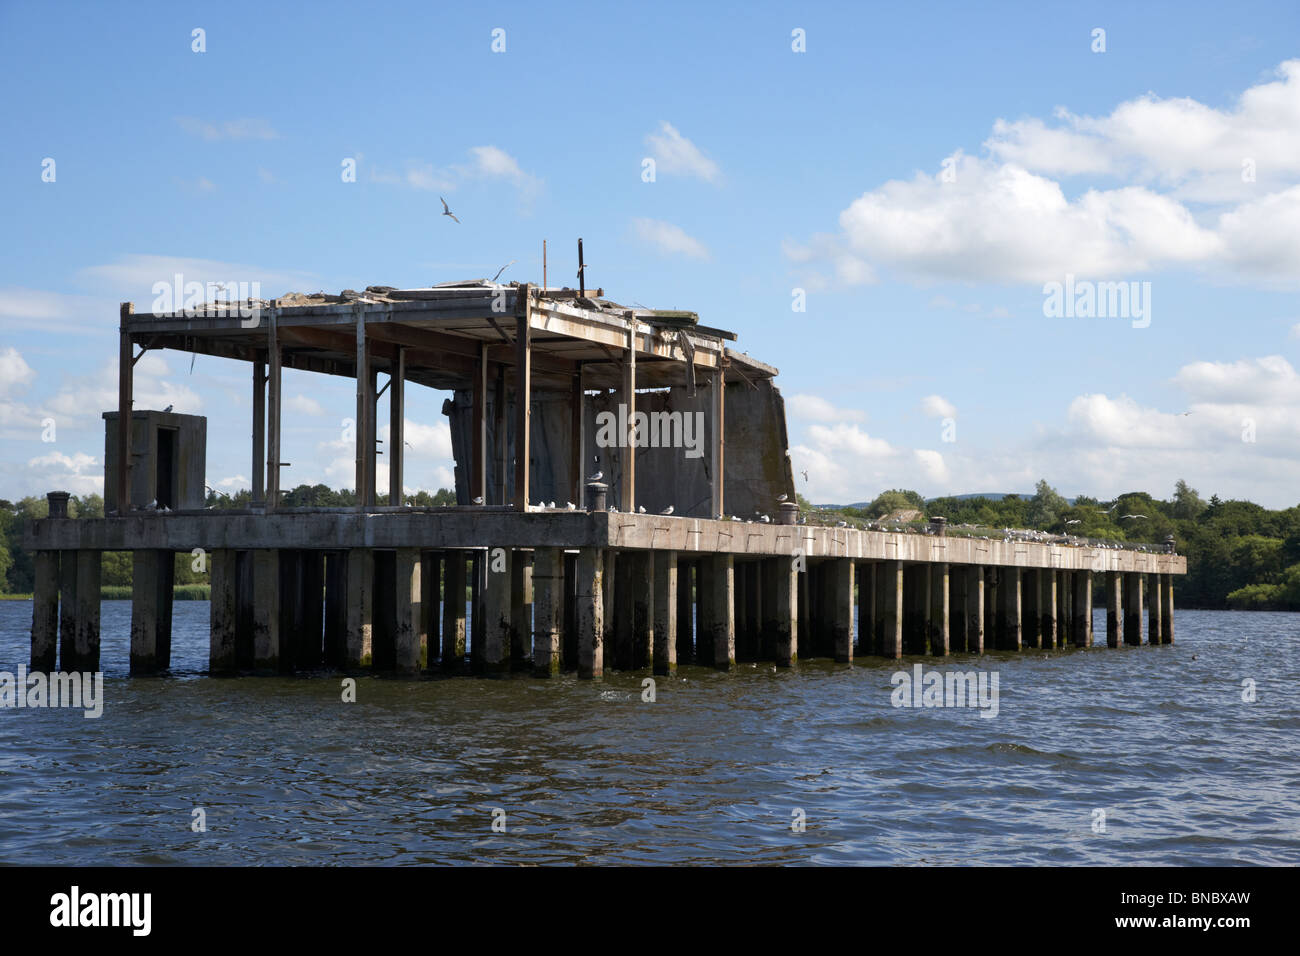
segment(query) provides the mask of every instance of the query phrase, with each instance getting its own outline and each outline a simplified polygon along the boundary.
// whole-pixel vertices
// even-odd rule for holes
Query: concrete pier
[[[35,578],[34,582],[32,638],[30,670],[34,672],[51,673],[55,671],[57,663],[59,617],[59,569],[60,551],[39,551],[34,556]]]
[[[451,550],[444,555],[442,639],[440,661],[442,671],[457,672],[463,670],[465,664],[467,631],[466,626],[466,590],[467,584],[466,555],[463,551]]]
[[[1092,575],[1086,571],[1074,572],[1072,609],[1073,613],[1072,638],[1074,647],[1090,647],[1092,643]]]
[[[131,630],[130,671],[132,675],[154,674],[169,669],[170,662],[174,576],[174,554],[169,551],[148,550],[133,552],[133,585]]]
[[[1123,577],[1124,593],[1124,620],[1123,631],[1125,644],[1138,647],[1141,643],[1143,608],[1143,575],[1134,573],[1124,573]]]
[[[1148,623],[1147,632],[1149,645],[1160,645],[1163,641],[1163,632],[1164,590],[1160,584],[1160,575],[1156,574],[1147,575],[1148,613]]]
[[[653,581],[653,669],[655,674],[666,675],[675,673],[677,668],[678,584],[678,572],[677,555],[676,551],[655,551],[653,555],[652,573]]]
[[[703,627],[707,632],[711,648],[714,667],[723,670],[733,670],[736,664],[735,643],[734,591],[734,560],[731,554],[708,557],[708,575],[703,604]]]
[[[1123,634],[1124,624],[1122,591],[1123,583],[1123,576],[1118,572],[1108,572],[1106,576],[1107,608],[1106,616],[1107,640],[1107,646],[1111,648],[1117,648],[1123,644]]]
[[[534,674],[540,677],[552,677],[558,675],[562,668],[561,643],[561,607],[564,583],[562,553],[559,548],[540,548],[534,551],[532,573],[532,664]]]

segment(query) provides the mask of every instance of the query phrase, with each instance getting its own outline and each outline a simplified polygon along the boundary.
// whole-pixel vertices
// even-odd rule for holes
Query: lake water
[[[173,677],[128,679],[129,601],[103,604],[104,715],[87,721],[79,710],[0,710],[0,862],[32,864],[783,863],[938,864],[1298,864],[1300,853],[1300,614],[1178,611],[1175,646],[904,659],[803,663],[789,672],[745,664],[732,676],[690,666],[657,683],[655,703],[641,701],[641,674],[613,674],[600,681],[530,678],[358,679],[357,703],[342,703],[339,677],[207,679],[207,604],[175,603]],[[999,714],[986,720],[973,708],[916,709],[891,706],[891,675],[918,662],[946,670],[991,670],[999,675]],[[12,672],[29,657],[30,602],[0,601],[0,669]],[[192,832],[193,809],[204,809],[207,832]],[[1255,681],[1257,701],[1243,702],[1243,680]],[[493,831],[494,810],[504,811],[505,833]],[[807,828],[791,829],[801,811]]]

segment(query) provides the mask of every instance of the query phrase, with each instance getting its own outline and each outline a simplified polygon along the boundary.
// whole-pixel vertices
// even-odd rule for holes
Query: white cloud
[[[210,122],[191,117],[177,117],[176,122],[186,132],[208,141],[229,140],[265,140],[276,139],[279,135],[267,120],[255,118],[247,118],[216,122]]]
[[[645,218],[633,219],[633,229],[638,238],[654,246],[663,254],[680,255],[701,260],[708,260],[710,256],[708,249],[698,240],[692,237],[679,227],[665,221]]]
[[[319,402],[300,393],[285,400],[284,407],[287,411],[313,416],[323,416],[326,412]]]
[[[7,347],[0,351],[0,396],[4,396],[17,389],[26,386],[34,380],[36,373],[26,362],[16,348]]]
[[[1300,376],[1289,362],[1282,356],[1275,355],[1254,359],[1244,359],[1234,362],[1196,362],[1183,366],[1172,380],[1197,400],[1205,402],[1226,403],[1267,403],[1300,405]]]
[[[13,333],[31,331],[48,332],[72,332],[87,334],[117,332],[119,316],[117,303],[111,300],[14,286],[0,287],[0,329]]]
[[[656,171],[694,177],[714,183],[720,176],[720,170],[717,164],[703,153],[692,141],[681,135],[679,131],[666,121],[662,121],[658,132],[648,134],[644,141],[649,145],[656,164]]]
[[[866,413],[855,409],[840,408],[818,396],[807,394],[796,394],[786,398],[786,407],[791,418],[822,422],[853,421],[860,422],[866,420]]]
[[[928,416],[939,418],[955,418],[957,413],[955,406],[942,397],[936,394],[927,396],[922,399],[920,406],[923,413]]]
[[[68,491],[76,495],[102,494],[104,481],[101,460],[79,451],[69,455],[55,451],[27,460],[24,478],[28,487],[38,489]]]
[[[371,168],[369,175],[371,181],[391,185],[400,185],[419,190],[441,193],[449,193],[466,184],[478,181],[506,181],[517,188],[522,200],[529,202],[536,198],[543,186],[542,179],[523,170],[515,157],[495,145],[486,145],[469,148],[470,162],[441,167],[418,161],[407,162],[404,172],[393,172],[380,168]]]

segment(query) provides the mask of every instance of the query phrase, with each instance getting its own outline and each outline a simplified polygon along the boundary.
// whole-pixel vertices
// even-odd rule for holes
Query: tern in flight
[[[451,212],[444,198],[440,196],[440,199],[444,208],[442,215],[452,218],[455,222],[459,223],[459,219]]]

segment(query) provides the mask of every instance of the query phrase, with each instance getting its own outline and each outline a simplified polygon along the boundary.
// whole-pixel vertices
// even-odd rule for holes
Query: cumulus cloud
[[[469,148],[469,162],[442,166],[420,161],[408,161],[401,172],[372,167],[369,174],[371,181],[431,192],[449,193],[466,184],[478,181],[505,181],[517,189],[522,200],[529,203],[539,194],[543,186],[542,179],[523,170],[516,158],[494,144]]]
[[[646,218],[638,218],[633,221],[633,230],[637,237],[648,244],[654,246],[660,253],[670,255],[680,255],[699,260],[707,260],[711,257],[706,246],[677,226],[664,221]]]
[[[922,399],[920,405],[922,412],[928,416],[938,418],[955,418],[957,413],[955,406],[938,394],[926,396]]]
[[[820,422],[835,422],[839,421],[858,422],[865,421],[867,413],[854,409],[840,408],[823,398],[809,394],[798,394],[787,397],[785,401],[788,415],[792,418]]]
[[[646,135],[645,141],[650,147],[658,172],[694,177],[709,182],[716,182],[721,174],[717,164],[703,153],[693,142],[685,137],[667,121],[662,121],[659,130]]]
[[[325,410],[317,400],[298,394],[284,400],[284,408],[288,411],[313,416],[325,416]]]
[[[1084,117],[1059,108],[1053,126],[1039,118],[995,121],[984,158],[953,152],[939,172],[886,182],[863,193],[839,214],[839,233],[784,244],[792,263],[829,262],[843,285],[887,267],[915,281],[950,280],[1042,283],[1073,275],[1101,280],[1184,266],[1243,279],[1295,282],[1300,266],[1300,59],[1281,64],[1278,80],[1249,88],[1231,109],[1218,110],[1189,99],[1161,99],[1150,94],[1122,103],[1108,117]],[[1073,182],[1069,192],[1055,177],[1095,179],[1081,189]]]
[[[0,396],[4,396],[24,387],[29,384],[35,379],[36,373],[27,363],[17,349],[13,347],[6,347],[0,351]]]

